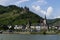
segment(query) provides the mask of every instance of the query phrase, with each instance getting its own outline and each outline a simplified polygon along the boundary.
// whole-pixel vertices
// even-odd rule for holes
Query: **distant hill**
[[[24,7],[18,7],[14,5],[6,6],[4,6],[0,5],[0,24],[5,25],[14,25],[27,24],[29,20],[32,24],[40,23],[38,22],[42,19],[44,18],[41,17],[29,10],[30,9],[26,7],[22,8]]]
[[[48,23],[51,25],[58,26],[60,26],[60,18],[55,18],[57,19],[48,19]]]
[[[53,23],[54,26],[60,26],[60,18],[56,18]]]

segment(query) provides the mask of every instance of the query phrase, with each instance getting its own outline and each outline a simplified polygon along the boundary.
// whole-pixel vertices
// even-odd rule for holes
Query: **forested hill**
[[[14,5],[6,6],[4,6],[0,5],[0,24],[5,25],[14,25],[27,24],[29,20],[32,24],[40,23],[39,22],[42,18],[43,20],[43,18],[34,13],[29,10],[30,9],[26,7],[22,8],[24,7],[18,7]]]

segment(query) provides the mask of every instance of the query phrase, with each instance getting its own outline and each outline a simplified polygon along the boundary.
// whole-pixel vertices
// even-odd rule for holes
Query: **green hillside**
[[[14,25],[27,24],[29,20],[32,24],[40,23],[39,22],[42,18],[43,20],[43,18],[34,13],[29,10],[30,9],[26,7],[22,8],[24,7],[18,7],[14,5],[6,6],[1,6],[0,4],[0,24],[5,25]]]
[[[54,26],[60,26],[60,18],[57,18],[52,22]]]
[[[60,26],[60,18],[55,18],[57,19],[49,19],[47,20],[49,24],[49,25]]]

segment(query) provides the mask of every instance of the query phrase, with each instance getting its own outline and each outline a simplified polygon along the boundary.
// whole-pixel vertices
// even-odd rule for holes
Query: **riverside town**
[[[46,17],[46,16],[45,14],[45,18],[39,21],[41,22],[36,24],[31,24],[31,23],[28,19],[28,23],[25,25],[21,24],[23,25],[2,25],[2,30],[1,28],[0,33],[4,33],[7,34],[11,33],[22,34],[55,34],[59,33],[60,29],[60,26],[48,25]]]
[[[10,14],[8,13],[9,16],[9,20],[7,16],[7,20],[5,20],[5,18],[2,15],[3,19],[1,18],[1,20],[5,20],[5,21],[0,21],[1,24],[0,24],[0,32],[1,34],[9,34],[9,33],[15,33],[16,34],[17,33],[17,34],[59,34],[60,33],[60,25],[59,24],[57,25],[50,24],[48,23],[48,20],[46,16],[46,14],[44,18],[40,18],[39,16],[30,11],[29,8],[25,7],[24,8],[21,8],[19,9],[20,8],[14,5],[10,5],[8,8],[10,8],[11,7],[12,9],[14,9],[13,11],[13,13]],[[16,11],[15,11],[16,9],[13,8],[15,7],[21,11],[17,11],[17,14]],[[38,23],[35,24],[33,24],[33,22],[37,22],[38,19],[41,19],[38,21]],[[17,25],[22,22],[22,23],[25,23],[25,24]],[[13,23],[13,24],[16,24],[16,25],[12,25],[12,22],[15,22],[15,23]],[[4,23],[7,24],[7,25],[3,25]],[[27,23],[24,22],[27,20]],[[14,17],[17,17],[14,19]],[[11,15],[13,15],[12,17]],[[33,21],[32,23],[31,21]],[[18,24],[16,24],[18,22]],[[21,13],[19,14],[19,13]],[[29,14],[29,13],[31,13]],[[23,20],[23,19],[25,19]],[[26,14],[26,15],[25,14]],[[34,19],[33,19],[34,18]],[[16,22],[15,21],[16,21]],[[50,22],[50,21],[49,21]],[[9,24],[9,25],[8,25]]]

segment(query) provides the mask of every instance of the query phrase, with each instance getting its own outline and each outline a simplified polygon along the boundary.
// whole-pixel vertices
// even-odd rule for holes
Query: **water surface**
[[[60,35],[28,35],[16,34],[0,34],[0,40],[60,40]]]

